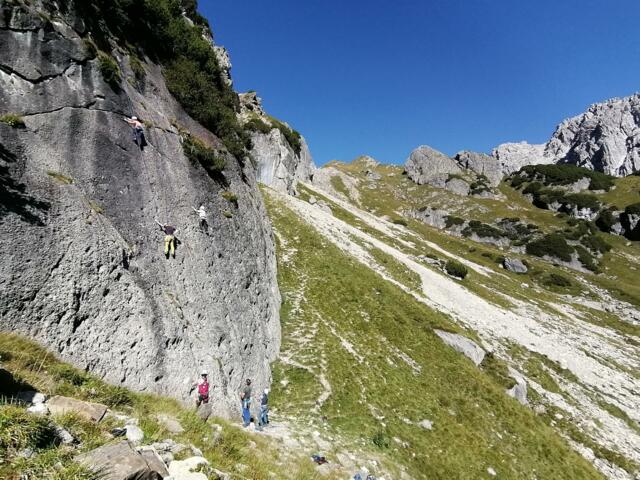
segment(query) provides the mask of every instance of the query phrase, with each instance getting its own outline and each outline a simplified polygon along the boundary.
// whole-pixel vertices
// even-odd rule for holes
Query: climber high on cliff
[[[178,230],[176,227],[166,224],[162,224],[156,219],[155,221],[161,229],[165,234],[164,243],[164,253],[168,259],[170,254],[175,258],[175,250],[176,240],[175,235]]]
[[[199,209],[192,207],[192,208],[196,214],[197,213],[200,219],[200,225],[203,230],[203,231],[207,232],[208,229],[207,216],[204,205],[200,205]]]
[[[125,117],[124,120],[126,122],[132,127],[133,131],[133,140],[138,146],[142,151],[146,145],[147,145],[144,132],[144,127],[143,125],[136,116],[129,118]]]

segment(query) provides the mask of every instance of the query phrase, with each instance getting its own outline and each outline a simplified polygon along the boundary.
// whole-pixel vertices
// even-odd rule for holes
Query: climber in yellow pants
[[[164,225],[156,220],[156,223],[160,226],[161,230],[165,233],[164,242],[164,254],[168,259],[170,254],[175,259],[175,246],[176,242],[175,235],[177,231],[176,227],[166,224]]]

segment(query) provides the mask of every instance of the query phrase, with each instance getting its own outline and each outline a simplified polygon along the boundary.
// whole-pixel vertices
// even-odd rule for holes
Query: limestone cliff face
[[[575,165],[615,176],[625,176],[640,170],[640,93],[628,97],[613,99],[593,105],[584,113],[564,121],[558,126],[550,140],[543,145],[530,145],[525,142],[504,144],[494,149],[493,155],[499,162],[505,174],[513,173],[525,165],[558,163]]]
[[[242,109],[240,116],[241,121],[245,123],[250,121],[261,122],[262,130],[254,130],[251,135],[253,147],[250,153],[256,166],[258,182],[265,184],[277,190],[292,194],[297,194],[296,186],[298,181],[308,182],[312,180],[316,168],[307,144],[304,138],[300,136],[300,148],[297,152],[287,139],[280,129],[275,127],[276,121],[267,115],[263,109],[261,101],[254,91],[240,95]]]
[[[24,333],[59,353],[61,357],[116,384],[187,399],[190,383],[201,369],[209,370],[215,388],[213,405],[223,414],[235,407],[237,390],[245,377],[253,378],[258,389],[270,382],[270,364],[280,348],[279,297],[272,232],[256,183],[256,172],[249,161],[243,166],[228,153],[222,177],[214,180],[185,157],[176,124],[219,149],[222,142],[190,118],[168,92],[159,66],[145,61],[145,85],[135,88],[128,55],[116,47],[113,53],[125,77],[115,90],[104,81],[98,63],[79,35],[81,22],[72,12],[43,14],[34,8],[0,1],[0,115],[13,111],[21,115],[25,126],[17,129],[0,121],[0,227],[3,249],[0,265],[0,329]],[[163,256],[163,236],[153,219],[177,226],[179,243],[175,259]],[[148,147],[142,153],[133,142],[130,128],[123,120],[123,115],[136,115],[145,120]],[[202,231],[192,207],[205,206],[209,216],[209,232]],[[238,196],[233,204],[220,195],[226,189]]]

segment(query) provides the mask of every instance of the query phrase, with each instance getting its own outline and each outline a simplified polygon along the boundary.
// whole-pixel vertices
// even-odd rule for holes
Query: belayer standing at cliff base
[[[197,381],[193,388],[197,387],[196,408],[200,407],[201,403],[207,404],[209,401],[209,394],[210,386],[208,380],[208,374],[205,370],[201,374],[201,378]]]
[[[124,120],[126,122],[133,128],[133,140],[138,146],[142,151],[147,144],[145,137],[143,124],[139,120],[135,115],[129,119],[125,117]]]
[[[243,389],[240,395],[241,400],[242,404],[242,410],[243,426],[246,427],[250,425],[251,419],[251,415],[250,410],[252,389],[251,384],[251,379],[246,379],[246,385]]]
[[[165,233],[164,242],[164,253],[167,259],[170,254],[175,258],[175,246],[176,242],[175,233],[179,230],[175,227],[170,225],[162,225],[156,218],[155,222],[160,226],[161,230]]]

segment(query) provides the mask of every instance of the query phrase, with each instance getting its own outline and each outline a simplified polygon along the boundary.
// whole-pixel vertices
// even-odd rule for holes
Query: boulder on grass
[[[151,468],[143,456],[138,453],[130,446],[128,442],[124,441],[119,443],[110,445],[106,445],[75,457],[75,461],[89,468],[98,474],[101,480],[162,480],[163,476],[159,473]]]
[[[486,352],[478,345],[475,342],[464,336],[436,329],[435,332],[443,341],[445,343],[469,358],[477,366],[481,363],[484,358]]]
[[[519,259],[515,258],[504,258],[503,265],[506,270],[516,273],[523,274],[527,274],[528,270],[527,266]]]
[[[56,415],[63,415],[69,413],[74,413],[90,421],[99,422],[104,416],[107,410],[107,406],[101,404],[82,401],[72,398],[60,396],[54,396],[45,403],[51,414]]]

